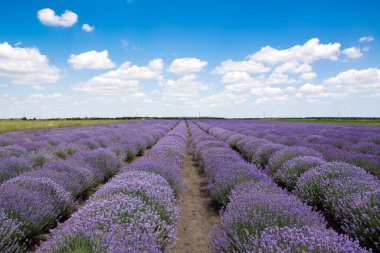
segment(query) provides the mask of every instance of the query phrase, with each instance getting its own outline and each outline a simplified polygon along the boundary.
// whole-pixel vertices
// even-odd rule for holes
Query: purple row
[[[193,123],[189,123],[194,157],[205,172],[208,182],[208,188],[212,197],[225,207],[221,214],[221,220],[220,225],[214,227],[210,235],[212,252],[327,252],[367,252],[358,243],[353,241],[344,235],[340,235],[334,231],[326,228],[326,222],[321,214],[315,211],[309,206],[301,202],[298,198],[277,186],[271,179],[254,165],[244,161],[240,155],[223,142],[206,133]]]
[[[139,124],[133,124],[140,129],[131,129],[128,123],[118,125],[120,137],[109,131],[107,136],[102,126],[90,128],[85,138],[90,138],[91,133],[94,139],[100,136],[106,139],[115,139],[111,144],[91,149],[77,149],[69,157],[61,158],[57,157],[46,159],[40,166],[31,166],[30,163],[34,160],[26,160],[25,164],[30,169],[23,171],[17,171],[14,177],[0,184],[0,231],[3,231],[0,238],[0,252],[23,252],[33,236],[41,233],[55,224],[58,220],[67,216],[72,212],[76,198],[82,196],[85,192],[116,174],[120,169],[123,163],[123,159],[114,147],[120,144],[120,150],[126,151],[135,149],[141,152],[153,144],[174,126],[176,122],[163,121],[162,123],[156,122],[152,124],[147,121],[146,126]],[[73,134],[77,131],[84,133],[86,128],[72,128]],[[6,157],[2,162],[2,166],[13,163],[3,162],[8,161]],[[24,157],[12,157],[11,159],[28,159]],[[24,134],[31,138],[33,131]],[[24,138],[23,132],[19,132],[20,138]],[[58,132],[64,132],[68,130],[59,129]],[[34,151],[30,151],[29,155],[33,156]],[[13,166],[7,167],[12,172]],[[56,133],[52,129],[50,133]],[[64,140],[60,139],[62,145]]]
[[[52,237],[38,248],[36,252],[151,252],[169,252],[176,241],[175,229],[178,222],[179,215],[178,200],[175,195],[182,189],[182,179],[179,174],[182,169],[186,151],[185,122],[180,122],[177,126],[160,140],[146,155],[122,169],[120,173],[95,192],[86,204],[69,219],[51,231]]]
[[[290,190],[303,201],[321,210],[335,221],[331,225],[335,226],[356,240],[360,241],[361,245],[376,250],[380,250],[380,184],[379,179],[359,167],[342,162],[326,162],[320,153],[311,148],[295,146],[289,147],[258,138],[250,137],[208,124],[199,122],[202,128],[240,152],[246,159],[259,167],[278,184]]]
[[[86,151],[90,152],[102,148],[111,151],[117,155],[120,160],[127,162],[131,161],[136,155],[140,155],[147,148],[151,146],[165,133],[172,127],[172,123],[168,122],[165,123],[157,121],[132,121],[128,122],[81,127],[46,130],[39,130],[7,133],[0,135],[0,183],[26,172],[39,169],[49,162],[58,160],[59,161],[68,160],[78,151]]]
[[[292,123],[251,120],[221,121],[223,120],[205,121],[211,124],[242,134],[252,137],[261,138],[280,145],[293,146],[301,146],[311,148],[321,153],[326,161],[343,161],[361,167],[376,176],[380,176],[380,127],[376,126],[338,124],[298,123]]]

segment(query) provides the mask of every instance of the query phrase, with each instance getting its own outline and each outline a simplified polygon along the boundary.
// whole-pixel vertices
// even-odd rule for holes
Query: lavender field
[[[64,0],[0,0],[0,253],[380,253],[380,0],[347,1],[253,0],[184,1],[166,0]]]
[[[142,120],[90,126],[5,133],[0,136],[0,252],[210,252],[380,252],[380,128],[376,126],[365,126],[276,122],[245,120]],[[198,173],[199,177],[191,178],[189,173]],[[193,194],[197,187],[202,194]],[[200,182],[204,178],[204,185]]]

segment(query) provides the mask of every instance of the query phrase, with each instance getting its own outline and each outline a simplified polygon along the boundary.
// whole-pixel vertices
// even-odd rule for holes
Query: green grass
[[[317,123],[324,123],[343,124],[356,124],[375,125],[380,125],[380,119],[363,119],[357,118],[359,119],[304,119],[276,118],[269,118],[264,120],[272,121],[291,122],[298,122]]]
[[[126,120],[122,120],[100,119],[84,119],[82,120],[0,120],[0,133],[3,133],[13,131],[17,131],[37,129],[61,128],[66,127],[80,126],[97,124],[101,124],[119,122],[128,121]]]

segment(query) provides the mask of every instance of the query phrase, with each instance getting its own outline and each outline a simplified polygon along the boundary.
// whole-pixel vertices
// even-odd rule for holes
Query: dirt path
[[[207,182],[205,177],[203,174],[193,161],[191,156],[188,151],[185,162],[184,169],[182,174],[185,182],[185,189],[181,196],[181,205],[180,222],[177,230],[178,240],[174,248],[175,253],[191,252],[197,253],[210,252],[209,239],[208,234],[210,233],[212,226],[219,222],[219,217],[211,199],[208,195],[205,189]],[[188,137],[188,144],[189,142],[189,134]]]

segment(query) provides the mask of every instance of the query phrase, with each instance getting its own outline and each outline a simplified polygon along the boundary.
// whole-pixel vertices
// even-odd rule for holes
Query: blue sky
[[[112,0],[106,1],[84,0],[36,0],[32,1],[2,0],[0,4],[0,118],[26,117],[119,116],[196,116],[200,115],[234,117],[262,117],[265,111],[266,117],[307,116],[337,116],[339,110],[340,116],[380,116],[380,26],[380,1],[223,1],[180,1]]]

